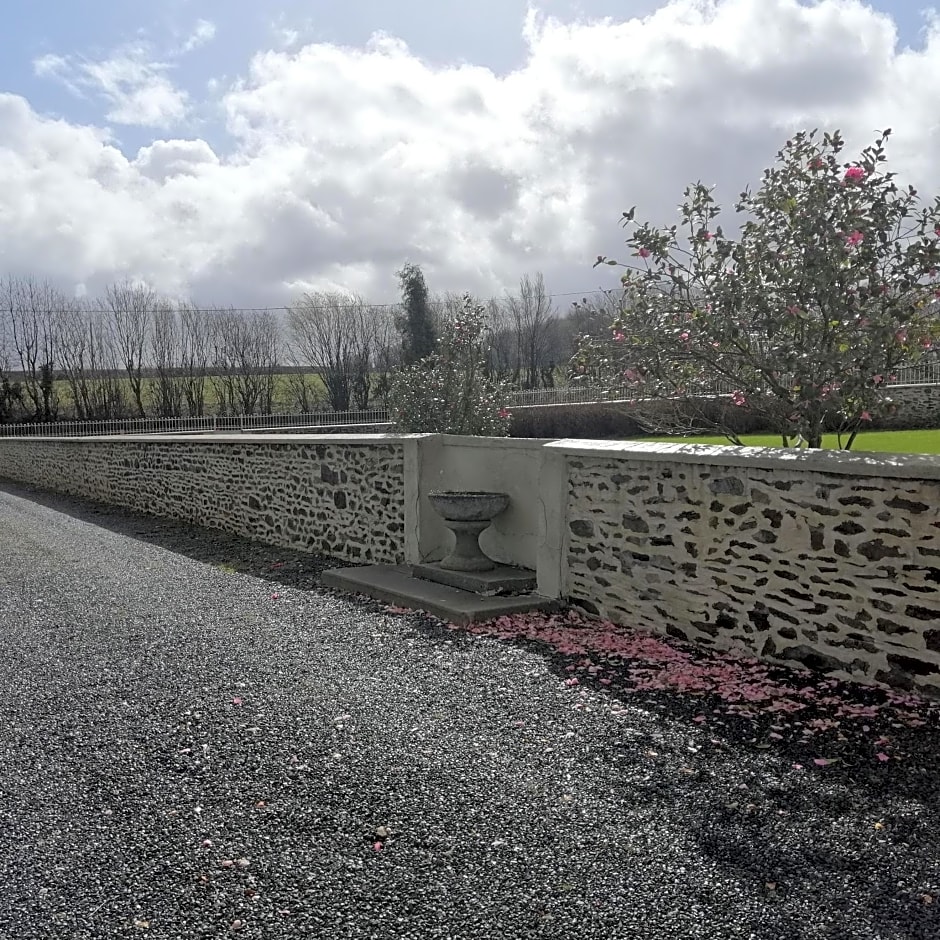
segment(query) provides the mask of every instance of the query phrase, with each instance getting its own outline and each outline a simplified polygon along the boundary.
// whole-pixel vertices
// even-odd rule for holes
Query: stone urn
[[[488,528],[494,518],[506,509],[509,504],[509,497],[507,493],[482,492],[437,491],[429,493],[429,501],[445,523],[455,534],[456,544],[452,553],[440,562],[440,567],[448,570],[474,572],[493,570],[497,564],[483,553],[479,545],[479,535]]]

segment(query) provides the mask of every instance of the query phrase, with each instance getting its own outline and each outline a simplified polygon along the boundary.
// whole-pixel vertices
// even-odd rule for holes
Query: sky
[[[309,290],[350,290],[377,304],[397,299],[396,271],[407,261],[421,265],[431,290],[498,295],[540,270],[562,308],[575,296],[616,283],[614,268],[593,269],[594,258],[623,250],[622,210],[637,204],[637,218],[670,225],[685,186],[701,178],[727,207],[746,185],[755,185],[790,133],[812,127],[843,130],[852,154],[891,126],[890,167],[926,194],[940,193],[940,20],[926,0],[478,0],[250,0],[5,0],[0,45],[0,276],[28,274],[51,280],[71,294],[97,296],[109,282],[129,279],[202,304],[279,307]]]

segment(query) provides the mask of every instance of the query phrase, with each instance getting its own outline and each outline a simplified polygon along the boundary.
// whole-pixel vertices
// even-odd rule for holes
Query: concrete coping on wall
[[[940,457],[930,455],[807,449],[643,442],[593,441],[574,439],[562,439],[546,444],[546,449],[556,451],[570,457],[594,457],[614,459],[636,459],[658,463],[678,463],[778,470],[814,471],[826,474],[940,480]]]
[[[444,434],[440,435],[423,435],[427,436],[439,436],[443,442],[450,446],[478,447],[483,446],[494,449],[524,449],[541,447],[556,440],[552,438],[541,438],[485,437],[466,435]]]

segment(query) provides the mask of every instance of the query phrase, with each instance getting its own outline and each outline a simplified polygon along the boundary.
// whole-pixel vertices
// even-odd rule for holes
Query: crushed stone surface
[[[319,587],[319,572],[337,562],[4,483],[0,492],[0,937],[15,940],[118,938],[504,938],[702,938],[779,940],[940,938],[940,725],[935,704],[748,664],[748,683],[732,677],[736,663],[641,639],[598,645],[599,627],[570,616],[512,619],[466,632],[424,615],[330,592]],[[726,692],[773,682],[788,695]]]

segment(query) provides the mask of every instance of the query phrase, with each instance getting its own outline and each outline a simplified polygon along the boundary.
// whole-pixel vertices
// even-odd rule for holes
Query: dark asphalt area
[[[763,732],[780,717],[728,715],[716,698],[654,690],[630,694],[626,682],[574,683],[565,657],[533,644],[470,634],[418,613],[401,613],[319,588],[319,572],[333,561],[7,484],[0,484],[0,936],[9,940],[117,938],[506,938],[758,938],[767,940],[940,938],[940,726],[936,704],[906,705],[903,721],[881,693],[841,684],[826,687],[871,716],[821,727],[825,744]],[[884,759],[872,757],[876,740],[891,741]]]

